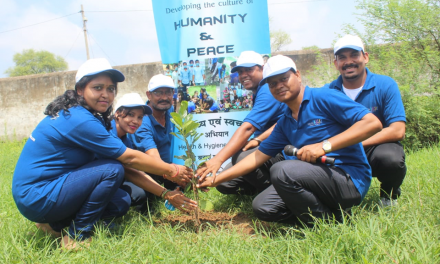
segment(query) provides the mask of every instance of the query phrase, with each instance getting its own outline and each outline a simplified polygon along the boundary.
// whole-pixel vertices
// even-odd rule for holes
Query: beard
[[[170,100],[161,100],[156,103],[158,104],[156,104],[152,102],[151,103],[152,108],[153,108],[157,111],[166,111],[170,109],[172,105]],[[162,103],[168,103],[168,105],[159,105]]]
[[[349,68],[354,68],[358,69],[359,67],[359,65],[355,64],[349,64],[344,66],[343,65],[342,70],[345,70]],[[348,76],[345,73],[344,78],[347,79],[355,79],[359,77],[359,74],[356,74]]]

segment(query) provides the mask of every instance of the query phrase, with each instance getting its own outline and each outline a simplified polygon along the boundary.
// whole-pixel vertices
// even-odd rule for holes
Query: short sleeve
[[[126,147],[120,139],[114,136],[108,131],[104,127],[100,120],[93,116],[86,116],[82,115],[83,119],[81,120],[75,117],[71,119],[72,129],[63,135],[66,139],[91,152],[95,153],[99,156],[104,158],[115,159],[121,156],[126,151]]]
[[[274,157],[283,150],[286,145],[290,144],[282,128],[284,121],[284,117],[282,117],[276,125],[269,137],[260,144],[259,149],[262,153]]]
[[[144,152],[148,151],[150,149],[157,148],[156,144],[154,140],[153,130],[154,128],[149,117],[148,116],[144,116],[142,124],[139,128],[135,133],[136,134],[129,135],[129,137],[135,149]]]
[[[387,127],[395,122],[401,121],[406,122],[406,117],[404,108],[400,92],[397,84],[393,79],[390,86],[384,92],[383,97],[383,105],[384,111],[383,115],[385,123],[383,127]]]
[[[281,103],[276,100],[272,95],[269,90],[267,84],[261,87],[257,95],[255,102],[252,109],[243,121],[244,122],[248,122],[252,124],[256,128],[261,131],[266,125],[266,124],[272,120],[274,115],[279,111]]]

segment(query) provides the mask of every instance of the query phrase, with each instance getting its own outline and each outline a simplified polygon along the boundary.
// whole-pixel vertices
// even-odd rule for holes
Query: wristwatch
[[[328,140],[324,140],[323,143],[322,147],[326,154],[327,153],[328,153],[332,151],[332,147],[330,142]]]

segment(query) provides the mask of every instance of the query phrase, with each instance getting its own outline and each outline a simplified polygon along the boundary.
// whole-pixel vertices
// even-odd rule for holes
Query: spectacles
[[[174,91],[172,90],[166,90],[164,91],[154,91],[150,92],[152,93],[156,96],[161,96],[165,95],[168,96],[173,95]]]

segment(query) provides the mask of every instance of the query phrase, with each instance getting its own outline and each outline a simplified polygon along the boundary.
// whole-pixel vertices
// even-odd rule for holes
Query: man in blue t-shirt
[[[254,212],[259,219],[266,221],[297,223],[297,219],[306,224],[313,223],[314,218],[325,218],[335,216],[338,221],[342,220],[342,210],[347,210],[361,202],[368,190],[371,180],[371,170],[360,142],[380,131],[382,127],[380,121],[363,106],[354,102],[339,92],[328,89],[313,89],[302,85],[301,76],[294,62],[286,56],[279,55],[270,58],[264,68],[264,78],[261,83],[267,83],[273,96],[279,101],[284,103],[289,107],[278,121],[271,135],[260,145],[259,149],[231,168],[214,177],[201,179],[198,188],[218,186],[220,183],[229,181],[260,166],[278,154],[287,145],[292,145],[299,149],[295,155],[295,160],[283,160],[270,167],[270,178],[272,185],[268,187],[255,198],[252,205]],[[335,167],[320,163],[314,165],[324,155],[336,158]]]
[[[265,84],[260,85],[260,82],[263,78],[263,60],[260,54],[253,51],[243,51],[238,59],[236,65],[231,71],[233,73],[238,72],[240,82],[246,90],[252,91],[254,95],[253,102],[254,107],[243,121],[242,125],[238,128],[226,146],[214,157],[206,162],[205,165],[197,170],[196,174],[204,178],[209,173],[215,175],[225,161],[232,157],[232,162],[225,167],[226,170],[257,149],[257,147],[243,152],[242,149],[246,144],[251,136],[253,135],[252,141],[260,142],[258,136],[274,125],[283,114],[286,108],[286,105],[276,100],[269,91],[269,87]],[[274,163],[284,159],[282,155],[278,155],[259,168],[240,177],[216,187],[222,194],[255,194],[261,192],[270,185],[269,174],[268,168]]]
[[[183,67],[180,71],[179,80],[179,85],[181,88],[185,99],[186,98],[188,97],[187,92],[187,87],[190,86],[190,82],[192,81],[192,70],[190,70],[187,64],[187,62],[183,62]]]
[[[205,75],[204,68],[201,67],[198,59],[196,59],[195,62],[195,67],[191,68],[193,69],[193,74],[192,79],[193,83],[197,86],[201,86],[205,84]]]
[[[151,77],[146,94],[149,99],[146,105],[150,106],[153,111],[152,115],[144,116],[142,124],[134,134],[128,134],[129,137],[135,149],[150,155],[158,157],[167,163],[172,163],[172,150],[173,136],[169,133],[173,132],[173,126],[170,120],[173,109],[172,106],[172,101],[174,86],[172,79],[166,76],[161,74]],[[166,179],[161,175],[149,175],[159,183],[164,183],[164,186],[169,189],[175,189],[178,185]],[[146,192],[134,191],[131,194],[142,194],[142,197],[132,197],[132,201],[138,201],[139,206],[147,200]]]
[[[366,154],[370,165],[372,168],[372,175],[378,179],[381,183],[380,192],[380,200],[379,204],[384,207],[394,205],[401,192],[400,187],[406,174],[405,154],[402,146],[399,141],[404,139],[405,133],[406,116],[399,89],[397,84],[391,77],[375,74],[371,72],[365,67],[369,60],[369,54],[365,52],[363,42],[358,36],[347,35],[337,41],[334,48],[335,59],[334,64],[336,68],[341,74],[336,80],[331,83],[326,85],[327,88],[338,90],[344,93],[353,100],[367,107],[372,113],[378,117],[382,124],[384,129],[380,132],[362,142]]]

